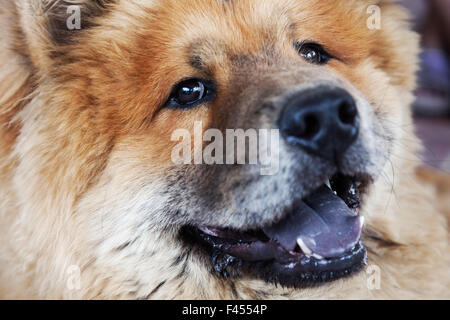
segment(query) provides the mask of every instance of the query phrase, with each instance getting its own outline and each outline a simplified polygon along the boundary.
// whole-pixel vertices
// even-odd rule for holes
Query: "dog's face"
[[[46,85],[61,108],[45,111],[42,120],[51,136],[63,129],[71,137],[54,150],[70,173],[53,172],[54,159],[48,169],[53,179],[64,179],[78,185],[72,210],[98,264],[115,273],[125,272],[129,280],[145,285],[167,282],[183,266],[182,276],[202,278],[212,271],[213,280],[222,281],[222,276],[244,277],[298,287],[329,281],[359,271],[367,258],[361,235],[363,215],[373,216],[377,213],[367,211],[374,188],[384,188],[382,174],[402,140],[402,131],[396,128],[409,122],[407,107],[413,83],[415,37],[406,32],[401,11],[383,1],[338,1],[268,0],[264,1],[218,0],[165,1],[145,0],[111,2],[90,21],[94,26],[77,34],[61,34],[52,29],[54,41],[59,43],[52,58],[54,68]],[[179,142],[172,134],[178,129],[186,129],[195,137],[195,122],[201,122],[203,131],[216,128],[225,135],[227,129],[279,130],[277,167],[269,174],[261,174],[261,166],[248,164],[178,164],[173,161],[173,151]],[[376,3],[381,14],[380,28],[371,29],[367,22],[375,12],[366,9]],[[405,34],[410,40],[401,39],[404,47],[397,47],[396,42]],[[137,295],[148,295],[144,288]]]

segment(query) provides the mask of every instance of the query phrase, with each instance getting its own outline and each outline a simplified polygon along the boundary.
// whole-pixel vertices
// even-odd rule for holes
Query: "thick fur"
[[[434,191],[416,178],[415,169],[421,163],[416,154],[421,147],[414,134],[409,108],[415,83],[418,47],[417,35],[409,31],[404,12],[390,1],[244,0],[190,0],[187,7],[184,1],[168,0],[112,1],[0,0],[0,297],[5,298],[123,299],[192,298],[308,299],[315,298],[449,298],[449,258],[447,220],[436,208]],[[347,173],[365,172],[374,179],[364,200],[361,214],[367,219],[363,239],[368,249],[368,265],[380,268],[380,289],[367,285],[371,274],[365,272],[315,288],[302,289],[284,288],[245,276],[225,280],[211,272],[211,264],[203,255],[181,242],[178,233],[182,225],[203,223],[240,228],[258,227],[280,218],[293,196],[305,194],[333,172],[332,167],[281,145],[280,175],[260,177],[247,167],[175,167],[170,158],[171,134],[177,128],[192,128],[193,120],[201,120],[206,127],[222,128],[270,127],[278,106],[290,93],[320,83],[343,86],[356,98],[362,119],[361,136],[342,165]],[[218,96],[213,103],[190,110],[172,110],[162,107],[173,85],[186,76],[213,77],[219,84]],[[302,61],[292,45],[292,39],[313,39],[321,43],[338,59],[325,66],[311,66]],[[70,31],[63,29],[68,2],[82,6],[83,29]],[[366,28],[367,6],[376,3],[381,8],[382,26],[378,31]],[[80,287],[71,286],[73,265],[80,269]]]

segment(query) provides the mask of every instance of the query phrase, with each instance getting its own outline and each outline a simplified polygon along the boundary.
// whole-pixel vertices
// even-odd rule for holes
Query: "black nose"
[[[282,134],[288,143],[298,145],[306,151],[328,159],[334,159],[341,156],[356,139],[358,135],[359,127],[359,118],[357,108],[354,100],[348,92],[339,88],[317,87],[317,88],[304,90],[298,93],[286,103],[278,121],[278,125]]]

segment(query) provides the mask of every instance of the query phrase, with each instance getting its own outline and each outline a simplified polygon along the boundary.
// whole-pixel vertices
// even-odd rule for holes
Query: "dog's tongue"
[[[306,198],[301,202],[297,204],[292,213],[276,224],[263,229],[264,233],[272,239],[276,240],[286,249],[291,251],[294,250],[297,243],[305,254],[325,258],[337,257],[350,250],[356,245],[360,238],[362,223],[362,217],[355,215],[342,199],[337,196],[328,187],[323,186]]]

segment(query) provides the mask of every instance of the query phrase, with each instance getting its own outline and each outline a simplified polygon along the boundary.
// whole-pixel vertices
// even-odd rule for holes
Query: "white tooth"
[[[326,186],[328,186],[329,189],[331,189],[331,187],[329,179],[328,179],[324,182]]]
[[[301,238],[299,238],[298,237],[297,242],[300,248],[303,252],[304,253],[307,255],[311,255],[312,253],[313,252],[309,249]]]
[[[319,260],[322,260],[324,258],[322,256],[314,253],[315,254],[312,254],[313,257]]]
[[[362,216],[359,217],[360,221],[360,227],[362,228],[364,224],[364,217]]]

